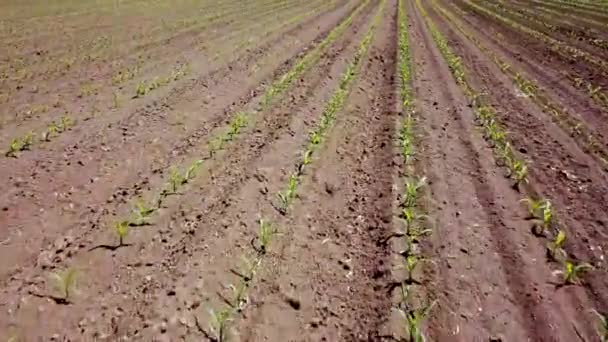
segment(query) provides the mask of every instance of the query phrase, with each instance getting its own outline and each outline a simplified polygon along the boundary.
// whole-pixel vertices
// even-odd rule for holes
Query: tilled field
[[[608,4],[602,1],[360,0],[310,1],[283,0],[71,1],[37,3],[8,1],[0,5],[0,143],[7,149],[0,161],[0,175],[5,179],[0,198],[0,339],[19,341],[606,341],[608,302],[605,251],[608,247]]]

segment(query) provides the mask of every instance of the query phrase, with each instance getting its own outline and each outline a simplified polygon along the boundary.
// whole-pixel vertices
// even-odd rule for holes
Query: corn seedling
[[[428,316],[433,307],[436,305],[436,300],[429,305],[422,308],[410,310],[399,310],[405,321],[405,326],[404,326],[407,337],[406,341],[411,342],[425,342],[426,340],[422,331],[422,323]]]
[[[283,192],[279,192],[278,196],[281,203],[281,208],[285,213],[290,203],[293,198],[294,198],[296,194],[296,190],[298,182],[298,175],[295,173],[291,174],[289,179],[287,188]]]
[[[247,125],[247,116],[245,113],[241,112],[236,115],[235,119],[231,122],[229,129],[224,139],[228,141],[233,140],[234,136],[238,135],[241,129]]]
[[[416,256],[417,255],[409,254],[404,259],[404,263],[402,267],[404,268],[407,273],[407,274],[405,282],[407,284],[417,283],[417,282],[414,278],[414,273],[417,268],[418,265],[423,261],[427,261],[428,259]]]
[[[21,143],[20,150],[29,150],[30,148],[33,143],[34,138],[34,134],[33,132],[29,132],[22,138]]]
[[[48,142],[54,134],[57,134],[59,130],[55,122],[51,122],[47,128],[46,133],[45,131],[42,135],[42,138],[43,140]]]
[[[302,163],[304,165],[309,165],[311,163],[312,159],[312,155],[313,151],[311,150],[307,150],[304,154],[304,155]]]
[[[529,218],[535,220],[534,233],[540,236],[544,235],[547,230],[551,227],[553,220],[553,209],[552,204],[549,200],[543,199],[539,200],[535,200],[531,198],[526,198],[520,201],[528,203]]]
[[[177,193],[178,188],[183,184],[184,184],[185,180],[184,178],[176,167],[172,167],[170,170],[170,176],[168,184],[169,189],[167,190],[167,194],[173,194]]]
[[[261,259],[257,258],[251,259],[245,256],[241,256],[241,262],[240,267],[236,273],[243,278],[244,281],[251,281],[255,275],[258,269],[261,264]]]
[[[124,240],[127,236],[129,232],[130,228],[129,230],[130,222],[128,221],[119,221],[114,224],[114,231],[116,234],[118,238],[119,242],[118,247],[124,246]]]
[[[244,307],[247,302],[247,297],[246,293],[248,286],[247,282],[242,279],[236,285],[230,284],[229,287],[232,291],[232,302],[229,304],[236,310],[241,311]]]
[[[73,294],[77,279],[78,271],[74,268],[67,268],[67,269],[50,274],[50,277],[54,284],[56,290],[59,294],[58,298],[67,303],[69,301],[71,294]]]
[[[566,259],[563,263],[563,270],[558,270],[553,273],[556,275],[561,275],[563,279],[565,285],[569,285],[578,284],[582,275],[593,268],[593,266],[587,263],[579,263],[577,264]]]
[[[141,97],[146,95],[149,91],[150,90],[146,82],[144,81],[143,81],[139,83],[136,88],[136,96],[134,97]]]
[[[259,251],[261,254],[265,254],[268,250],[271,241],[273,237],[277,232],[271,223],[263,219],[259,219],[259,231],[258,233]]]
[[[312,145],[316,145],[320,144],[321,140],[321,136],[319,132],[315,131],[310,133],[310,142]]]
[[[426,177],[423,176],[417,180],[411,179],[407,180],[405,184],[405,193],[403,202],[403,206],[407,207],[411,207],[415,206],[418,196],[418,192],[420,188],[426,185]]]
[[[600,342],[608,342],[608,320],[607,316],[602,314],[596,310],[592,309],[591,312],[592,312],[598,317],[599,323],[597,327],[597,332],[600,339]]]
[[[187,169],[183,177],[182,184],[185,184],[194,178],[198,169],[203,162],[203,160],[197,160]]]
[[[56,125],[59,133],[63,132],[70,128],[73,124],[73,120],[68,116],[66,115],[61,117],[59,124]]]
[[[132,225],[144,225],[148,224],[148,220],[150,216],[154,213],[156,209],[151,207],[147,206],[143,199],[138,199],[135,203],[132,211],[135,217],[131,224]]]
[[[21,140],[18,138],[13,138],[11,141],[10,145],[9,143],[9,148],[5,154],[8,157],[17,157],[17,154],[15,154],[19,151],[21,151],[21,145],[22,147]]]
[[[211,319],[209,326],[210,331],[214,334],[217,342],[224,342],[228,340],[228,336],[227,325],[231,320],[232,308],[226,308],[216,313],[214,310],[210,309],[209,312]]]
[[[566,253],[563,248],[563,246],[566,240],[566,235],[564,231],[560,230],[553,240],[547,244],[547,255],[550,260],[557,261],[566,258]]]

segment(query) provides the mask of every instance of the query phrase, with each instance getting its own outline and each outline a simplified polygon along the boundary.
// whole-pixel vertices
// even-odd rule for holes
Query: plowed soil
[[[509,17],[602,60],[608,53],[588,39],[608,37],[608,28],[597,23],[608,16],[599,3],[569,8],[569,16],[548,21],[562,29],[548,32],[539,22],[527,23],[524,16],[564,8],[560,1],[513,2],[384,0],[287,1],[188,1],[125,0],[84,5],[76,1],[37,3],[10,1],[0,5],[0,147],[33,133],[33,144],[0,159],[0,338],[15,341],[410,341],[406,318],[399,315],[399,288],[406,285],[420,303],[436,303],[419,324],[426,341],[601,341],[598,314],[608,313],[608,287],[605,252],[608,247],[608,168],[580,138],[560,124],[531,95],[525,95],[480,44],[534,82],[558,108],[583,124],[603,148],[608,148],[607,107],[570,81],[577,78],[607,88],[607,72],[583,59],[561,55],[547,43],[474,10],[471,2],[505,15],[504,7],[526,15]],[[528,186],[516,188],[477,123],[473,104],[438,47],[428,23],[432,21],[464,68],[469,85],[494,109],[512,147],[529,165]],[[403,279],[404,251],[388,242],[403,223],[400,207],[406,182],[416,174],[425,176],[423,214],[430,233],[414,243],[423,261],[414,281]],[[564,266],[547,258],[546,246],[553,236],[535,237],[524,198],[539,194],[552,201],[556,226],[565,231],[567,260],[593,266],[577,282],[567,285],[557,271]],[[399,8],[404,9],[411,64],[415,155],[412,165],[405,166],[400,147],[400,126],[406,115],[401,95],[399,29]],[[262,247],[260,220],[270,223],[274,232],[267,248]],[[144,221],[133,221],[137,202],[154,209]],[[56,276],[73,269],[77,279],[63,290]],[[192,174],[168,191],[177,172],[184,174],[190,165],[198,165]],[[296,175],[293,198],[284,208],[280,198]],[[72,124],[43,138],[64,116]],[[313,150],[309,149],[317,127],[326,129]],[[126,219],[127,234],[120,240],[115,228]],[[229,313],[224,325],[217,322],[220,313]],[[235,130],[234,120],[244,117],[246,122]],[[325,115],[329,110],[336,114],[330,122]],[[475,42],[461,31],[474,33]]]

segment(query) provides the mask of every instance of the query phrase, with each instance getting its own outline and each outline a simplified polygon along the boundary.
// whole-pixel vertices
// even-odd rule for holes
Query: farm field
[[[605,252],[608,248],[608,5],[607,1],[524,0],[224,0],[65,0],[44,2],[7,0],[0,5],[0,176],[5,180],[0,190],[0,339],[11,341],[563,341],[608,341],[608,282]]]

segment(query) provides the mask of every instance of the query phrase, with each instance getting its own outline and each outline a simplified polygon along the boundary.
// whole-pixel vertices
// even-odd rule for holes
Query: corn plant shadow
[[[133,244],[129,243],[125,243],[121,244],[115,245],[110,245],[102,244],[91,247],[88,251],[91,251],[99,249],[103,249],[107,250],[114,251],[118,250],[119,248],[133,246]]]
[[[49,299],[53,300],[56,304],[63,305],[70,305],[71,303],[70,301],[63,297],[59,297],[51,295],[47,295],[29,291],[29,294],[33,296],[38,298]]]
[[[248,282],[252,280],[252,278],[251,277],[247,275],[242,273],[235,269],[230,269],[230,272],[242,279],[243,281]]]

